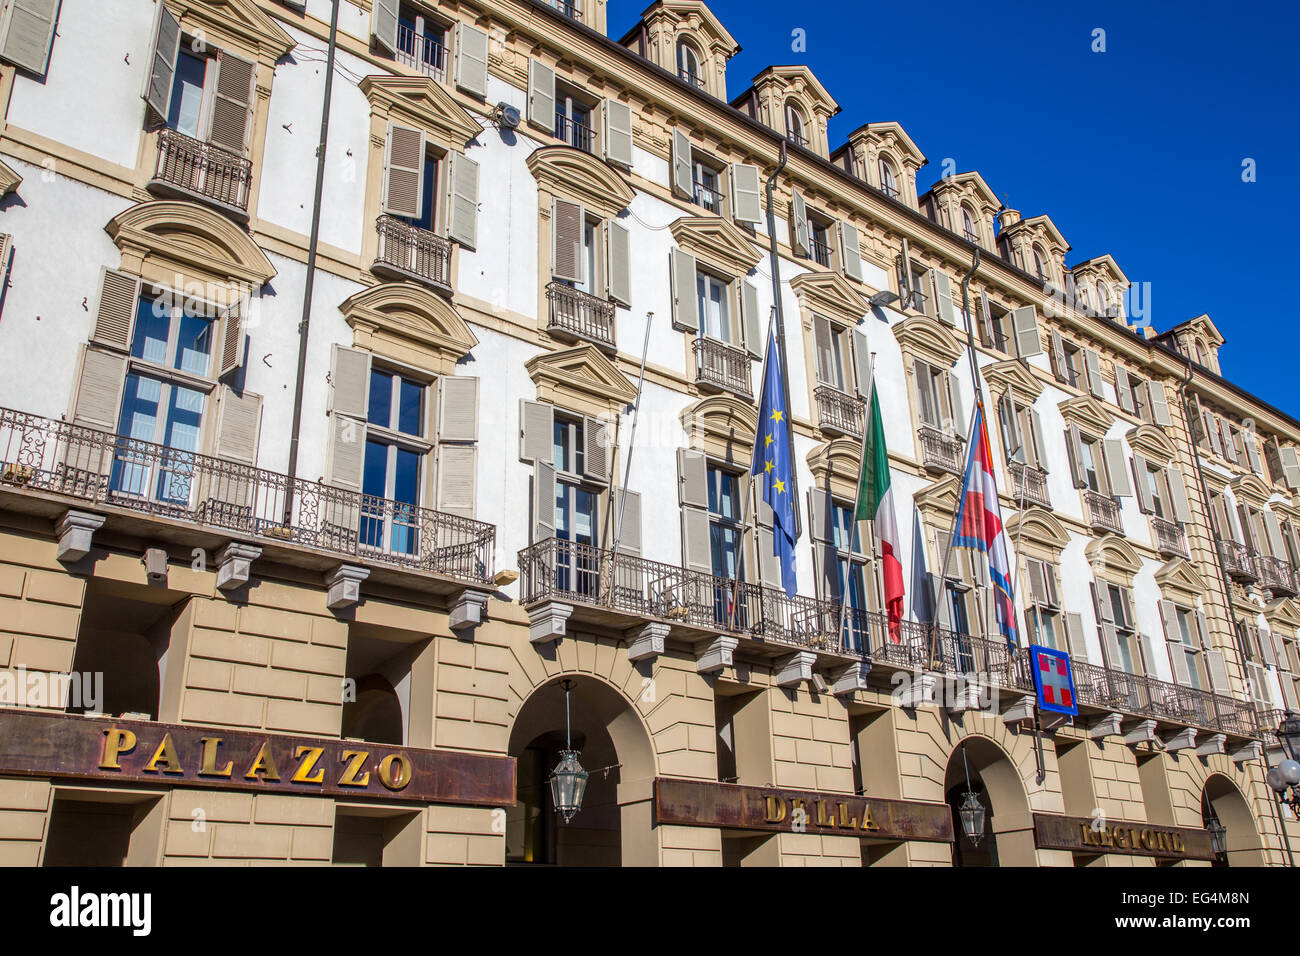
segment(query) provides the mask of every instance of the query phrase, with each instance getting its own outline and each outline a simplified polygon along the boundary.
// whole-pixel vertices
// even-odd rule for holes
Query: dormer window
[[[962,228],[963,236],[968,242],[974,243],[978,243],[978,236],[973,216],[969,208],[963,205],[961,209]]]
[[[896,200],[900,198],[900,193],[897,181],[897,174],[893,165],[888,159],[882,156],[879,160],[880,189],[889,197]]]
[[[690,44],[683,40],[678,42],[678,72],[679,78],[700,89],[704,89],[704,83],[699,56],[695,50]]]
[[[1033,258],[1034,273],[1041,281],[1048,281],[1048,276],[1045,253],[1039,246],[1035,245],[1032,250]]]
[[[794,103],[787,103],[785,108],[786,138],[797,145],[806,146],[808,142],[806,131],[806,124],[802,111]]]

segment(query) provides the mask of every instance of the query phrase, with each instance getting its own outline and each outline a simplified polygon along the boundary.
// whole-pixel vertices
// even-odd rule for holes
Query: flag
[[[996,616],[1002,635],[1013,649],[1018,645],[1010,571],[1008,542],[1001,518],[984,409],[981,401],[977,409],[970,450],[959,499],[953,546],[979,550],[987,554]]]
[[[879,547],[885,606],[887,613],[889,634],[893,643],[900,643],[904,596],[903,574],[900,557],[900,544],[894,509],[888,455],[878,394],[873,386],[864,440],[857,495],[859,501],[855,520],[871,520]]]
[[[788,596],[793,597],[797,591],[794,562],[795,528],[795,513],[793,469],[781,368],[781,359],[774,324],[769,323],[769,333],[759,407],[759,422],[751,472],[755,476],[761,498],[772,508],[774,553],[780,562],[782,585]]]

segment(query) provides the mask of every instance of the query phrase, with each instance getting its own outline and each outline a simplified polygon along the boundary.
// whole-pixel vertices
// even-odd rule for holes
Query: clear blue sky
[[[1225,376],[1299,419],[1299,325],[1292,284],[1300,257],[1300,53],[1300,3],[1038,2],[777,3],[772,0],[710,0],[709,5],[744,49],[728,66],[729,96],[734,97],[768,64],[807,63],[843,108],[829,130],[832,149],[863,122],[900,121],[929,160],[918,176],[922,192],[941,176],[944,158],[953,157],[958,171],[978,169],[996,193],[1026,216],[1048,213],[1071,245],[1067,263],[1110,252],[1133,283],[1151,283],[1151,323],[1160,331],[1207,311],[1228,341],[1220,356]],[[617,39],[632,25],[650,0],[610,0],[609,33]],[[791,33],[806,30],[807,52],[792,52]],[[1105,29],[1106,53],[1091,52],[1095,28]],[[1255,159],[1257,180],[1242,182],[1242,162]]]

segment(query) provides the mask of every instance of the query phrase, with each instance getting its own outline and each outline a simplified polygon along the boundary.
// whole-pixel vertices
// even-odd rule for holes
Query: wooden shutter
[[[624,226],[613,219],[604,221],[606,276],[607,296],[620,304],[629,307],[631,303],[630,274],[630,231]]]
[[[1165,469],[1165,476],[1168,489],[1173,513],[1175,520],[1189,525],[1192,520],[1183,477],[1181,470],[1174,466],[1170,466]]]
[[[677,452],[678,474],[678,498],[679,504],[708,509],[708,490],[707,459],[702,452],[679,448]]]
[[[585,260],[583,245],[585,226],[585,210],[581,203],[555,198],[552,204],[552,242],[551,271],[554,279],[581,283],[585,282]]]
[[[1285,485],[1292,490],[1300,490],[1300,458],[1295,447],[1287,445],[1279,447],[1279,454]]]
[[[1107,590],[1103,585],[1091,584],[1094,606],[1097,611],[1103,650],[1107,665],[1113,669],[1122,671],[1122,657],[1119,651],[1117,632]]]
[[[35,74],[43,76],[46,72],[59,9],[59,0],[9,0],[5,7],[3,21],[0,25],[0,59]]]
[[[425,135],[422,130],[389,122],[387,129],[386,150],[381,209],[384,214],[411,219],[419,218],[423,209],[424,166],[426,153]]]
[[[209,141],[228,150],[242,155],[246,151],[250,122],[255,72],[254,64],[223,50],[218,55],[215,88],[210,117]]]
[[[75,425],[112,432],[116,430],[126,372],[127,362],[125,355],[106,351],[87,345],[83,351],[79,381],[73,409],[73,421]]]
[[[683,561],[686,568],[693,571],[711,573],[712,569],[709,514],[706,509],[683,505],[681,509],[683,548]]]
[[[1248,429],[1242,433],[1242,442],[1252,471],[1262,477],[1264,472],[1257,439],[1253,429]]]
[[[438,383],[438,441],[472,442],[478,439],[479,378],[472,376],[442,376]]]
[[[855,375],[855,385],[857,394],[864,399],[869,398],[872,384],[872,371],[871,358],[867,336],[860,329],[853,329],[851,337]]]
[[[473,443],[457,444],[439,444],[437,451],[437,510],[469,518],[474,517],[476,508],[477,445]]]
[[[364,420],[336,413],[331,416],[331,442],[327,466],[329,484],[352,491],[360,491],[362,487],[364,456],[367,428]]]
[[[165,122],[168,116],[181,35],[180,23],[163,2],[159,0],[155,14],[153,37],[153,44],[143,96],[149,109],[157,120]]]
[[[633,141],[631,109],[629,105],[610,98],[605,98],[603,111],[604,127],[603,145],[605,158],[610,161],[630,168],[633,163]]]
[[[532,485],[532,542],[535,543],[555,537],[556,475],[554,466],[548,461],[539,459],[535,461]]]
[[[1037,320],[1036,311],[1033,305],[1014,309],[1011,314],[1017,356],[1024,358],[1042,353],[1042,347]]]
[[[608,482],[610,466],[610,446],[607,426],[600,420],[584,416],[584,477],[590,480],[602,483]]]
[[[672,190],[682,198],[693,199],[694,193],[692,148],[689,138],[678,129],[673,129],[671,141],[671,152]]]
[[[947,399],[949,420],[945,428],[948,433],[954,435],[965,435],[967,423],[964,411],[959,383],[955,375],[949,371],[943,371]]]
[[[672,324],[674,328],[685,331],[698,332],[700,318],[697,297],[697,267],[695,257],[677,248],[673,248],[670,252],[670,271],[672,302]]]
[[[1154,501],[1148,479],[1148,462],[1142,454],[1134,453],[1132,460],[1132,467],[1136,496],[1139,509],[1143,514],[1152,514],[1154,510]]]
[[[1177,608],[1171,601],[1161,600],[1158,605],[1167,651],[1175,681],[1179,684],[1186,686],[1190,685],[1190,677],[1187,665],[1185,645],[1182,641],[1177,620]]]
[[[1106,439],[1103,443],[1109,489],[1112,496],[1119,497],[1130,496],[1133,492],[1129,483],[1128,472],[1122,443],[1117,439]]]
[[[1088,659],[1086,641],[1083,628],[1082,615],[1076,612],[1072,612],[1064,614],[1068,649],[1072,662],[1076,661],[1086,663]]]
[[[546,403],[521,399],[519,416],[520,426],[520,459],[524,461],[550,461],[554,453],[554,407]]]
[[[1221,441],[1224,458],[1229,461],[1235,463],[1239,462],[1236,444],[1233,437],[1233,432],[1226,419],[1219,418],[1218,423],[1221,434]]]
[[[1069,375],[1064,350],[1064,340],[1056,329],[1050,331],[1052,354],[1052,363],[1054,375],[1059,381],[1068,383]]]
[[[990,302],[986,291],[981,290],[979,300],[979,322],[981,339],[984,345],[990,347],[995,347],[995,341]]]
[[[332,348],[331,386],[329,412],[364,420],[367,416],[368,404],[367,402],[371,361],[371,353],[335,345]]]
[[[223,311],[221,322],[221,349],[219,375],[223,377],[236,371],[243,366],[245,360],[246,344],[244,313],[244,304],[246,300],[240,298]]]
[[[1101,399],[1104,395],[1098,355],[1094,350],[1084,349],[1085,366],[1089,393],[1096,397]]]
[[[823,600],[837,601],[844,592],[838,553],[834,543],[832,524],[832,502],[829,492],[823,489],[812,488],[807,491],[811,539],[816,568],[817,591]],[[774,543],[768,539],[769,546]]]
[[[479,163],[460,152],[450,152],[449,157],[449,193],[447,237],[472,251],[477,245],[477,230],[479,183]]]
[[[1136,414],[1136,409],[1133,402],[1132,388],[1129,373],[1123,368],[1116,364],[1115,368],[1117,400],[1121,409],[1132,414]]]
[[[729,171],[731,190],[731,210],[733,218],[739,222],[759,224],[763,219],[760,188],[760,174],[757,166],[742,164],[732,164]]]
[[[552,134],[555,132],[555,73],[551,68],[534,59],[529,60],[529,95],[527,117],[530,123]]]
[[[464,23],[458,23],[456,31],[456,56],[455,61],[456,87],[477,97],[486,97],[488,66],[488,37],[487,32]]]
[[[1039,470],[1045,473],[1049,471],[1048,460],[1045,441],[1042,429],[1041,420],[1037,412],[1031,407],[1029,411],[1030,422],[1035,445],[1033,462]]]
[[[678,499],[681,506],[681,518],[684,566],[692,570],[710,572],[712,568],[708,504],[708,489],[707,460],[702,452],[678,448],[677,453],[678,479]]]
[[[1231,696],[1231,690],[1224,656],[1221,651],[1210,650],[1206,649],[1203,652],[1212,687],[1216,693],[1226,696]]]
[[[611,535],[618,535],[618,553],[640,556],[642,548],[642,505],[640,493],[616,488],[611,498],[612,505]],[[620,511],[622,515],[622,523],[620,528]]]
[[[1274,667],[1278,667],[1278,654],[1277,649],[1274,643],[1273,636],[1271,629],[1257,629],[1260,649],[1266,663]],[[1284,647],[1282,652],[1285,653]]]
[[[754,284],[746,280],[740,282],[742,320],[744,333],[744,344],[749,355],[754,358],[761,358],[765,344],[763,336],[757,288]]]
[[[810,232],[805,203],[801,194],[797,189],[793,189],[790,210],[790,221],[792,249],[796,255],[808,256],[810,248]]]
[[[1145,386],[1147,390],[1152,419],[1155,424],[1166,427],[1172,426],[1164,385],[1156,381],[1148,381]]]
[[[127,352],[130,347],[140,285],[139,278],[116,270],[104,269],[102,273],[94,326],[90,338],[97,343]]]
[[[1287,554],[1279,522],[1275,514],[1270,510],[1266,510],[1261,513],[1269,549],[1272,556],[1286,560]]]
[[[860,241],[859,232],[856,227],[844,221],[837,222],[841,251],[841,262],[842,272],[850,278],[860,281],[864,279],[860,248]]]
[[[1004,394],[998,398],[997,405],[1000,431],[1004,453],[1007,461],[1025,462],[1027,458],[1026,452],[1020,439],[1018,423],[1014,413],[1014,407],[1009,396]]]
[[[398,38],[398,14],[399,0],[373,0],[371,22],[371,35],[376,45],[391,54],[396,53]]]
[[[936,269],[930,269],[930,276],[934,293],[935,309],[935,314],[941,321],[950,326],[957,328],[958,324],[953,304],[951,282],[946,274]]]
[[[1043,563],[1035,559],[1028,559],[1026,567],[1032,604],[1041,607],[1051,606],[1048,595]]]
[[[1077,425],[1069,424],[1065,431],[1067,457],[1074,487],[1083,488],[1087,486],[1087,480],[1082,463],[1081,435]]]
[[[775,554],[774,530],[771,520],[771,508],[762,502],[763,506],[767,508],[768,518],[765,524],[760,521],[756,536],[756,559],[759,572],[759,579],[762,584],[773,587],[781,585],[780,563]],[[814,549],[814,558],[820,558],[820,549]]]
[[[437,509],[466,517],[474,517],[476,506],[479,379],[473,376],[442,376],[438,383]]]
[[[248,391],[238,393],[223,385],[220,390],[219,419],[217,428],[216,455],[220,458],[251,466],[255,466],[256,462],[262,408],[262,396]]]

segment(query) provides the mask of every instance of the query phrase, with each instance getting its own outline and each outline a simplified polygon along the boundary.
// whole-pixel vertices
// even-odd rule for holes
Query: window
[[[417,552],[423,465],[429,447],[424,438],[426,422],[427,383],[413,380],[390,370],[372,364],[368,391],[366,441],[362,478],[362,509],[360,540],[362,545],[400,554],[412,554]]]
[[[543,0],[551,7],[561,13],[573,19],[580,19],[581,15],[579,3],[575,0]]]
[[[1102,644],[1106,651],[1109,667],[1131,674],[1145,673],[1132,608],[1132,593],[1130,588],[1106,582],[1099,582],[1093,585],[1093,597],[1102,636]]]
[[[600,490],[584,484],[586,440],[584,422],[555,414],[553,427],[552,462],[556,472],[555,535],[559,542],[570,542],[569,546],[560,545],[557,561],[557,586],[562,590],[572,590],[582,594],[594,594],[597,590],[597,557]]]
[[[727,344],[735,344],[737,337],[729,306],[729,284],[713,275],[701,270],[697,272],[697,295],[701,334]]]
[[[1089,436],[1081,436],[1078,445],[1080,456],[1081,476],[1087,489],[1100,494],[1106,494],[1101,442]]]
[[[1029,583],[1029,606],[1027,610],[1027,620],[1037,643],[1061,650],[1067,650],[1065,633],[1061,620],[1061,611],[1056,583],[1056,573],[1053,565],[1045,561],[1029,558],[1026,562],[1026,572]]]
[[[213,58],[193,53],[191,46],[183,45],[177,59],[169,111],[166,121],[168,127],[196,139],[201,137],[200,122],[205,118],[203,111],[208,70],[216,62]]]
[[[397,46],[394,57],[397,61],[431,76],[440,82],[445,81],[446,71],[447,29],[442,23],[426,15],[422,9],[408,4],[400,4],[398,19]]]
[[[975,224],[975,220],[973,215],[968,207],[964,205],[961,208],[962,233],[964,238],[969,242],[974,243],[978,243],[979,239]]]
[[[802,112],[798,106],[791,102],[786,104],[785,109],[786,136],[788,140],[800,146],[805,146],[808,142],[804,117]]]
[[[1010,310],[990,300],[986,300],[987,304],[987,324],[982,328],[983,346],[1008,354],[1011,354],[1011,314]]]
[[[878,161],[878,165],[881,191],[893,199],[899,199],[900,194],[897,175],[894,167],[890,160],[882,155]]]
[[[950,373],[917,359],[914,364],[919,416],[922,425],[946,431],[953,431],[955,415],[953,391],[955,387]]]
[[[1047,262],[1046,255],[1040,247],[1036,245],[1032,249],[1034,271],[1035,275],[1041,280],[1045,281],[1048,279]]]
[[[595,153],[594,115],[596,108],[594,104],[579,92],[561,83],[556,83],[555,96],[555,135],[568,144],[589,153]]]
[[[1175,605],[1176,628],[1175,632],[1181,647],[1171,648],[1171,653],[1181,653],[1185,655],[1186,666],[1190,685],[1198,689],[1204,689],[1204,682],[1201,675],[1200,661],[1201,649],[1197,624],[1190,609]],[[1176,674],[1182,668],[1175,667]]]
[[[899,291],[904,300],[905,306],[932,316],[935,312],[931,306],[931,299],[926,290],[931,288],[930,270],[909,258],[900,257],[898,264]]]
[[[853,518],[853,505],[831,502],[832,542],[837,554],[837,572],[840,590],[849,611],[845,618],[843,638],[846,648],[858,651],[866,650],[869,635],[868,618],[868,592],[867,564],[858,524]]]
[[[700,158],[694,158],[692,171],[693,187],[693,204],[719,215],[724,215],[724,194],[722,190],[723,174],[718,168]]]
[[[829,268],[833,266],[832,237],[833,222],[821,216],[810,213],[807,218],[809,234],[809,257],[821,265]]]
[[[1151,513],[1159,518],[1171,520],[1171,504],[1165,500],[1164,470],[1145,462],[1142,469],[1143,474],[1138,476],[1138,480],[1145,485],[1151,506]]]
[[[844,358],[845,346],[844,339],[847,332],[836,327],[827,319],[821,316],[814,315],[814,333],[817,364],[817,374],[819,383],[830,386],[842,392],[847,392]]]
[[[681,79],[700,89],[705,88],[698,54],[690,44],[683,40],[678,42],[678,72]]]
[[[743,538],[743,516],[741,512],[741,486],[744,476],[708,463],[707,468],[709,533],[711,572],[715,578],[736,581],[741,574],[739,559]],[[716,621],[723,623],[731,622],[733,606],[741,617],[744,612],[743,601],[738,606],[734,601],[735,590],[729,585],[714,583],[714,612]]]
[[[169,24],[160,22],[153,53],[154,70],[146,98],[153,113],[167,128],[192,139],[207,141],[242,157],[246,151],[256,70],[254,64],[231,53],[214,49],[205,39],[188,35],[180,36],[173,59],[166,34]],[[190,178],[201,177],[197,170],[187,171]],[[171,33],[169,42],[177,43],[176,33]]]
[[[998,413],[1005,453],[1008,461],[1015,461],[1042,470],[1046,460],[1046,451],[1041,429],[1041,423],[1033,406],[1018,403],[1007,393],[998,401]]]

